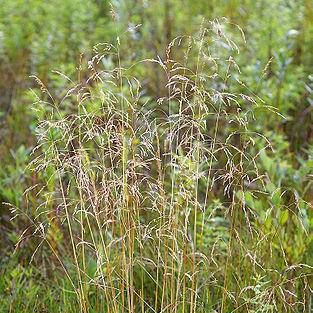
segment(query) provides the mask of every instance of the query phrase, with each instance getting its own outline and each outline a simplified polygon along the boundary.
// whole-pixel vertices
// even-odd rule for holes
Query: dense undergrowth
[[[0,312],[310,312],[312,305],[312,202],[313,148],[312,144],[313,66],[310,52],[313,47],[312,2],[264,1],[195,2],[191,1],[129,1],[109,3],[99,1],[55,1],[48,3],[33,0],[27,5],[22,1],[5,1],[0,11],[0,69],[5,79],[0,83],[1,100],[0,189],[1,260],[0,265]]]

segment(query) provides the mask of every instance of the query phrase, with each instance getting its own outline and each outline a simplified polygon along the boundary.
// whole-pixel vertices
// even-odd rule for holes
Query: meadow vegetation
[[[263,0],[195,1],[190,0],[134,1],[65,0],[41,1],[3,0],[0,9],[0,209],[0,312],[65,312],[135,312],[311,312],[313,255],[312,233],[313,175],[313,5],[312,1]]]

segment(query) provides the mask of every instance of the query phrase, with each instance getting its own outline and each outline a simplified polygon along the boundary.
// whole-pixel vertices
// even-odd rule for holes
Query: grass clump
[[[34,148],[31,166],[37,175],[36,181],[25,193],[28,206],[27,211],[14,208],[14,213],[28,216],[29,225],[19,240],[20,244],[31,235],[37,246],[29,259],[36,263],[40,249],[45,249],[48,261],[55,265],[55,273],[63,273],[67,286],[60,285],[64,298],[70,297],[68,311],[93,312],[296,312],[304,312],[310,309],[310,290],[308,278],[313,267],[302,261],[308,252],[308,246],[302,242],[302,256],[296,255],[286,246],[294,239],[309,240],[308,218],[302,214],[310,205],[295,193],[275,184],[270,176],[271,159],[274,149],[266,135],[255,126],[256,119],[266,111],[281,119],[276,110],[253,93],[241,78],[241,71],[235,60],[240,51],[234,38],[243,37],[242,30],[222,19],[203,23],[200,32],[195,36],[176,37],[166,49],[165,58],[146,59],[137,63],[123,66],[120,50],[123,38],[118,38],[115,44],[100,44],[94,47],[94,56],[87,62],[81,57],[75,79],[55,71],[64,88],[55,94],[36,76],[42,94],[34,90],[36,101],[33,107],[38,118],[37,136],[39,144]],[[145,97],[145,82],[141,69],[151,65],[161,68],[163,85],[160,97]],[[284,231],[292,225],[297,225],[297,232],[290,235]],[[237,28],[237,36],[228,36],[228,28]]]

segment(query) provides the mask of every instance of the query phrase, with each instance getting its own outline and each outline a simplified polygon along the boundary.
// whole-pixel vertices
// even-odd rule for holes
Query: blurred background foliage
[[[199,31],[204,18],[208,20],[224,16],[232,23],[237,24],[244,30],[246,42],[239,42],[240,53],[236,60],[242,72],[240,78],[251,91],[279,112],[263,111],[257,114],[253,128],[268,136],[274,150],[262,149],[266,143],[261,140],[254,145],[256,152],[260,151],[259,169],[267,176],[266,190],[271,196],[271,204],[246,192],[245,198],[248,205],[258,211],[265,234],[279,233],[277,243],[284,258],[275,258],[282,264],[272,264],[276,268],[283,271],[285,258],[291,264],[312,264],[312,257],[313,152],[313,0],[209,0],[159,0],[118,0],[109,2],[104,0],[2,0],[0,8],[0,202],[0,291],[7,296],[0,299],[0,308],[10,305],[26,313],[36,305],[38,312],[54,312],[54,308],[49,306],[52,299],[59,299],[62,295],[43,283],[44,279],[56,280],[62,278],[51,277],[51,265],[43,252],[39,261],[44,270],[39,272],[37,268],[28,266],[35,244],[25,241],[22,245],[29,245],[31,249],[13,252],[19,237],[27,224],[27,220],[11,220],[12,215],[5,203],[11,203],[21,208],[25,207],[24,190],[36,182],[36,175],[27,168],[35,142],[36,115],[30,108],[33,101],[33,95],[30,89],[38,89],[37,83],[29,75],[37,75],[45,85],[54,87],[51,91],[56,99],[61,99],[64,95],[62,78],[53,71],[63,72],[74,79],[81,59],[87,60],[92,56],[93,46],[99,43],[120,41],[121,64],[127,66],[143,58],[166,58],[166,47],[176,36],[193,34]],[[136,75],[142,82],[144,98],[156,100],[166,94],[164,87],[165,78],[160,68],[150,63],[135,67]],[[227,236],[227,227],[218,215],[208,221],[209,229],[202,243],[213,242],[218,232]],[[223,201],[223,194],[219,193],[212,205],[217,211]],[[69,295],[64,304],[70,313],[72,304]],[[177,49],[173,53],[179,58],[183,52]],[[116,61],[107,57],[108,64]],[[26,296],[28,303],[20,300]],[[191,68],[197,65],[188,63]],[[38,305],[38,297],[42,298]]]

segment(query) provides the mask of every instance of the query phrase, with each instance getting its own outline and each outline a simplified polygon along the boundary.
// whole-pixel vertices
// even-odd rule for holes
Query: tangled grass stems
[[[69,86],[60,97],[54,96],[37,77],[42,94],[34,105],[39,117],[37,132],[38,142],[31,165],[40,178],[42,186],[31,188],[29,192],[34,212],[32,219],[35,231],[49,246],[64,270],[76,294],[80,312],[138,312],[259,312],[290,311],[296,306],[306,309],[306,298],[296,300],[295,287],[297,279],[308,288],[306,273],[296,274],[298,268],[309,268],[308,265],[289,265],[287,260],[285,273],[276,272],[267,253],[272,250],[272,242],[263,230],[259,212],[250,203],[251,197],[270,198],[265,186],[267,177],[257,167],[260,152],[254,143],[262,141],[264,150],[271,148],[269,141],[252,127],[257,109],[272,109],[251,92],[240,79],[240,70],[235,60],[240,48],[227,34],[228,23],[224,20],[215,20],[208,23],[204,22],[198,35],[194,37],[176,37],[166,49],[166,59],[147,59],[123,69],[120,53],[120,38],[116,45],[102,44],[95,46],[95,54],[86,67],[81,59],[78,69],[77,82],[60,73]],[[136,67],[153,63],[160,67],[164,74],[166,92],[162,98],[144,100],[144,86],[132,74]],[[105,66],[107,58],[111,58],[118,67],[109,69]],[[172,59],[175,53],[183,56],[182,61]]]

